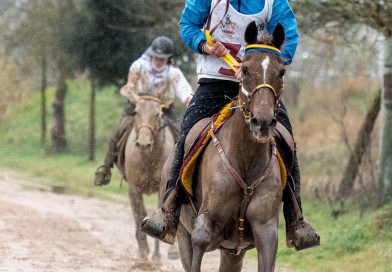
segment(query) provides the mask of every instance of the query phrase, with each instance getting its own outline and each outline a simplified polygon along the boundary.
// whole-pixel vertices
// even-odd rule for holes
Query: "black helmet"
[[[173,55],[174,49],[174,45],[173,41],[169,38],[165,36],[159,36],[152,41],[151,48],[152,56],[160,58],[169,58]]]

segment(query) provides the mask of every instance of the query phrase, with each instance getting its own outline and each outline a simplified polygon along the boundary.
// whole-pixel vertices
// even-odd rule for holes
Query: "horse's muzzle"
[[[250,128],[253,134],[253,135],[257,140],[258,141],[263,143],[268,142],[271,138],[276,126],[277,122],[276,118],[266,119],[268,118],[262,118],[252,117],[250,120]]]

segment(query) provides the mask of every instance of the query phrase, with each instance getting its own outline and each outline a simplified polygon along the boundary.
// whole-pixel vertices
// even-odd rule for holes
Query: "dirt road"
[[[136,240],[134,236],[134,224],[127,199],[113,202],[90,198],[52,193],[52,188],[32,182],[25,178],[21,178],[16,174],[9,171],[0,175],[0,271],[92,271],[96,272],[117,271],[156,271],[169,272],[183,271],[179,260],[170,260],[166,258],[168,246],[162,245],[162,256],[160,265],[138,260],[138,250]],[[216,272],[219,263],[217,253],[208,253],[203,261],[202,271]],[[243,271],[256,271],[256,262],[246,260]],[[153,240],[150,240],[152,250]],[[279,269],[282,272],[288,270]]]

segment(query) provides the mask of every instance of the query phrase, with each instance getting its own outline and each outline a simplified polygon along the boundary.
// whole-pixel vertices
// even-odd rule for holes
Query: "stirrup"
[[[177,186],[169,194],[163,205],[149,217],[150,216],[145,217],[142,222],[141,226],[141,230],[145,232],[145,233],[166,243],[174,244],[178,226],[180,213],[181,208],[176,206],[181,204],[177,203],[178,193],[179,191]]]
[[[99,166],[95,172],[95,174],[94,185],[99,186],[104,185],[106,185],[110,182],[111,178],[111,172],[110,167],[104,166],[106,165],[101,165],[100,168]]]
[[[158,239],[165,243],[174,244],[177,230],[177,224],[168,222],[166,212],[164,212],[162,208],[160,208],[150,216],[145,217],[142,222],[141,226],[141,230],[150,236]]]
[[[304,219],[295,223],[286,234],[286,239],[287,247],[291,248],[294,247],[297,251],[313,247],[320,245],[320,237],[316,230],[308,223]]]

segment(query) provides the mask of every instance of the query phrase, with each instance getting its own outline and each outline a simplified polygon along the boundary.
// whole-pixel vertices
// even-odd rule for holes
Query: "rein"
[[[279,107],[280,99],[275,89],[272,85],[265,83],[257,85],[253,90],[249,91],[245,89],[241,80],[240,85],[240,91],[244,94],[247,99],[246,103],[250,103],[252,98],[257,92],[263,90],[261,89],[266,89],[271,90],[273,94],[275,99],[275,108]],[[256,52],[271,53],[276,55],[281,56],[281,51],[277,48],[269,45],[259,44],[248,44],[245,49],[245,55]],[[240,108],[244,115],[246,121],[249,122],[252,117],[253,117],[253,113],[249,110],[245,102],[240,97],[239,100]],[[275,116],[277,115],[277,111],[275,109]]]
[[[139,97],[141,98],[139,99],[144,100],[149,100],[157,102],[161,104],[163,104],[162,100],[157,97],[148,95],[143,95]]]
[[[255,93],[263,89],[267,89],[271,91],[274,95],[275,101],[275,110],[274,114],[276,118],[277,113],[277,109],[280,103],[280,98],[274,88],[269,84],[260,84],[254,88],[251,92],[248,92],[243,86],[241,82],[240,84],[241,92],[245,95],[247,99],[246,103],[240,98],[238,98],[239,106],[240,109],[243,113],[246,122],[248,123],[253,116],[253,114],[248,108],[247,103],[250,103],[252,98]]]
[[[215,133],[218,129],[214,129],[212,124],[210,132],[215,147],[223,162],[225,167],[231,175],[243,190],[243,197],[240,204],[238,234],[238,247],[236,251],[236,255],[240,254],[242,250],[247,249],[244,245],[245,213],[255,191],[270,174],[278,160],[277,155],[277,148],[274,140],[271,144],[271,154],[269,163],[261,176],[249,184],[247,184],[244,180],[232,166],[220,142]],[[272,85],[265,83],[257,85],[251,92],[247,91],[241,81],[240,85],[241,91],[247,99],[247,102],[243,101],[239,97],[239,109],[243,112],[246,123],[253,117],[253,113],[248,109],[248,105],[251,101],[252,97],[259,91],[266,89],[270,90],[273,93],[275,101],[275,117],[277,114],[277,110],[280,99],[276,91]],[[281,52],[280,50],[272,46],[260,44],[249,44],[245,50],[245,55],[255,52],[271,53],[280,56]]]

